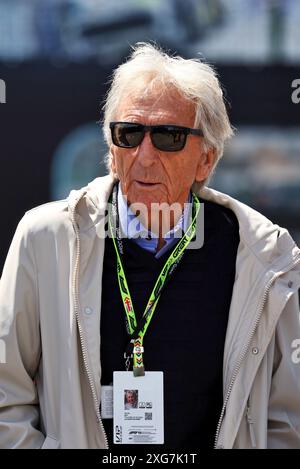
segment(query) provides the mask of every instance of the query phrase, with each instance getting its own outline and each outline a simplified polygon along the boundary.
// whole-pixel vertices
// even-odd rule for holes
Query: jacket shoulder
[[[47,203],[41,205],[31,209],[25,213],[19,224],[19,229],[30,234],[35,234],[42,232],[56,231],[62,228],[71,226],[71,221],[68,209],[68,201],[66,199]]]

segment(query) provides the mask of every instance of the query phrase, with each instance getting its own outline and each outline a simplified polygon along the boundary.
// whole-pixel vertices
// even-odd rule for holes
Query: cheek
[[[199,158],[195,152],[191,152],[188,154],[183,155],[186,156],[184,157],[182,166],[180,169],[182,176],[183,181],[191,186],[194,182],[196,178],[197,171]]]
[[[191,186],[195,179],[196,167],[195,160],[187,157],[187,155],[183,155],[176,161],[170,162],[165,169],[168,174],[168,186],[173,187],[174,191],[179,190],[179,191],[187,186]]]

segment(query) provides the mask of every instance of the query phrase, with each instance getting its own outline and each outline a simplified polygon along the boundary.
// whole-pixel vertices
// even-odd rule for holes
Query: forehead
[[[151,116],[154,118],[162,118],[171,119],[170,123],[182,120],[184,124],[193,125],[195,117],[195,104],[183,96],[173,87],[166,88],[161,85],[157,84],[153,86],[149,86],[149,82],[145,80],[137,80],[131,88],[129,92],[123,95],[118,106],[116,119],[121,120],[132,117],[143,117],[147,118]]]

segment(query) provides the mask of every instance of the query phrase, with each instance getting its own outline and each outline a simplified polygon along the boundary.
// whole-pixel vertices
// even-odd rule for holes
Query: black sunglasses
[[[147,126],[139,123],[117,122],[111,122],[110,125],[112,140],[115,145],[122,148],[134,148],[141,144],[146,132],[150,130],[150,135],[153,146],[162,151],[169,152],[173,152],[182,150],[186,143],[187,135],[189,134],[203,136],[203,132],[199,129],[195,129],[173,125],[153,125]]]

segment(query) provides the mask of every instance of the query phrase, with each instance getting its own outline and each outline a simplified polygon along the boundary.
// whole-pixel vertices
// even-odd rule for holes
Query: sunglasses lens
[[[186,132],[182,129],[178,129],[166,126],[165,128],[154,128],[151,135],[154,146],[163,151],[179,151],[183,149],[185,145],[186,141]]]
[[[182,150],[186,143],[187,134],[189,129],[182,128],[182,127],[163,125],[152,126],[150,131],[152,143],[159,150],[167,152],[173,152]],[[141,144],[145,134],[145,130],[149,130],[144,125],[140,124],[119,122],[111,124],[111,130],[113,143],[118,146],[124,148],[134,148]]]
[[[132,148],[138,146],[141,142],[144,136],[144,132],[142,126],[134,124],[124,124],[120,123],[116,124],[112,127],[112,137],[114,144],[120,147],[127,148]]]

